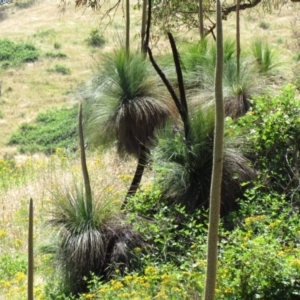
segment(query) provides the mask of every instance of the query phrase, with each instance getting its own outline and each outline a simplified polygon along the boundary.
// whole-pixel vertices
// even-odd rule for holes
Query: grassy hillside
[[[72,4],[63,9],[56,2],[49,0],[33,2],[31,6],[23,8],[24,5],[9,4],[0,8],[5,13],[0,23],[1,38],[7,38],[15,42],[29,42],[38,48],[40,55],[38,61],[26,64],[18,68],[10,68],[1,72],[1,87],[2,93],[0,99],[1,122],[0,144],[0,155],[7,153],[14,153],[14,148],[6,146],[9,135],[22,123],[34,120],[38,113],[52,107],[71,106],[76,100],[71,94],[91,74],[97,55],[100,51],[107,51],[117,44],[123,30],[125,22],[120,8],[112,25],[108,26],[103,32],[106,43],[103,49],[89,47],[85,41],[93,30],[99,28],[99,22],[100,14],[89,9],[82,9],[76,10]],[[296,20],[298,10],[297,5],[291,3],[278,10],[273,9],[272,14],[264,13],[261,6],[250,11],[242,12],[241,32],[243,45],[247,45],[255,36],[270,42],[272,46],[280,50],[282,60],[287,62],[286,75],[291,77],[291,64],[293,55],[299,50],[293,37],[293,32],[299,25]],[[169,49],[169,45],[160,34],[152,37],[152,46],[156,51],[161,52]],[[132,38],[136,43],[139,30],[139,11],[132,11]],[[235,15],[231,14],[229,18],[224,24],[224,30],[225,36],[234,36],[235,24]],[[178,33],[178,39],[193,39],[198,38],[198,32]],[[55,69],[57,65],[65,67],[70,74],[63,75],[58,72],[48,72]],[[62,59],[57,53],[65,55]]]
[[[63,13],[55,1],[48,0],[43,1],[37,1],[27,8],[20,8],[11,3],[6,10],[6,16],[0,23],[1,38],[6,38],[16,42],[27,42],[33,44],[39,51],[40,57],[36,62],[24,64],[20,67],[1,70],[1,86],[0,109],[1,113],[0,154],[14,153],[14,149],[6,145],[9,135],[23,122],[28,122],[34,120],[38,113],[54,107],[71,106],[77,101],[72,95],[78,86],[86,80],[91,73],[96,58],[99,51],[105,51],[118,42],[117,38],[112,40],[113,35],[117,37],[118,30],[122,30],[124,21],[121,14],[116,20],[115,27],[110,27],[103,32],[107,40],[107,46],[103,49],[90,47],[86,41],[92,31],[99,28],[99,14],[89,9],[76,11],[70,4]],[[70,73],[65,75],[54,71],[57,65],[64,66]],[[57,53],[64,54],[62,59]]]
[[[13,142],[22,141],[24,152],[33,145],[36,134],[42,139],[46,128],[36,131],[37,124],[68,118],[65,110],[57,112],[56,108],[73,108],[77,104],[76,89],[91,76],[99,55],[110,51],[120,42],[125,24],[123,12],[120,8],[113,23],[104,29],[99,26],[100,13],[87,9],[76,10],[72,4],[62,7],[52,0],[37,0],[26,6],[27,0],[16,0],[13,4],[0,6],[0,39],[8,39],[17,45],[26,43],[34,46],[38,52],[38,59],[0,69],[1,94],[0,99],[0,196],[0,291],[0,300],[13,299],[26,299],[28,201],[32,197],[34,202],[35,299],[75,299],[63,296],[56,267],[53,263],[53,255],[39,252],[49,236],[48,247],[54,244],[59,248],[59,233],[53,237],[45,222],[54,216],[57,207],[81,209],[77,204],[76,192],[81,191],[82,175],[80,155],[76,145],[72,150],[61,147],[47,151],[48,155],[34,154],[21,156]],[[299,154],[299,118],[298,92],[290,83],[278,96],[264,95],[256,98],[256,107],[237,122],[227,119],[227,135],[233,138],[246,137],[247,143],[236,143],[228,164],[234,168],[240,164],[234,162],[241,147],[246,145],[245,152],[261,174],[252,184],[244,183],[242,187],[246,189],[243,200],[238,202],[240,210],[222,219],[220,239],[220,262],[217,299],[282,299],[288,293],[291,299],[299,299],[300,291],[299,273],[300,269],[299,248],[300,241],[299,204],[299,155],[291,158],[291,153]],[[141,265],[137,271],[122,278],[122,268],[117,268],[110,274],[113,280],[104,284],[95,277],[90,281],[88,294],[82,294],[80,299],[200,299],[204,284],[207,223],[207,210],[199,209],[192,213],[186,211],[182,204],[194,197],[181,193],[180,187],[190,183],[177,171],[188,165],[189,160],[185,160],[185,139],[173,126],[170,130],[171,138],[162,136],[160,149],[173,151],[171,158],[184,158],[180,167],[157,152],[150,167],[146,168],[140,191],[130,200],[126,211],[120,213],[120,208],[135,171],[136,161],[132,158],[119,158],[114,147],[106,149],[101,146],[93,151],[87,146],[87,160],[94,200],[98,206],[94,216],[100,216],[100,225],[114,226],[112,232],[125,229],[124,240],[134,224],[134,229],[143,235],[150,250],[146,256],[140,247],[134,247],[133,253]],[[266,41],[279,52],[279,58],[284,64],[280,72],[281,83],[288,82],[293,78],[294,56],[300,57],[300,38],[297,34],[300,5],[290,3],[266,14],[262,6],[242,13],[241,31],[243,50],[247,48],[256,37]],[[151,47],[155,55],[170,52],[170,47],[163,35],[155,33],[151,38]],[[132,40],[134,49],[139,46],[140,12],[132,10]],[[213,126],[202,126],[204,143],[194,140],[196,147],[203,145],[203,153],[209,152]],[[197,41],[199,35],[198,31],[188,32],[176,32],[179,50],[186,49],[180,42]],[[224,37],[235,37],[235,13],[224,22]],[[87,40],[95,37],[95,32],[103,36],[105,43],[100,47],[94,47]],[[177,206],[176,189],[178,185],[182,201]],[[21,127],[26,130],[14,134],[23,122],[34,122]],[[198,186],[199,173],[189,172],[195,174],[195,186]],[[169,175],[174,175],[181,180],[172,182]],[[199,167],[200,155],[195,167],[190,165],[192,171]],[[236,172],[230,179],[237,180],[239,176]],[[33,138],[28,146],[24,138]],[[115,236],[113,242],[123,245]],[[195,122],[195,133],[199,133],[198,126]],[[54,132],[66,126],[54,127]],[[75,133],[74,123],[70,131]],[[270,148],[261,148],[264,143]],[[188,67],[193,70],[193,62]],[[189,57],[182,56],[187,62]]]

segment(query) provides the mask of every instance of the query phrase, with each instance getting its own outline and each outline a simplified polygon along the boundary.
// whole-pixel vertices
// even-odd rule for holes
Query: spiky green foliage
[[[273,49],[272,50],[269,44],[260,39],[258,39],[253,41],[250,49],[253,56],[255,60],[256,66],[258,69],[259,73],[263,74],[264,75],[272,75],[275,70],[283,64],[280,61],[278,53]]]
[[[156,155],[160,166],[164,168],[165,172],[161,183],[163,192],[163,197],[168,199],[169,203],[180,203],[185,205],[189,211],[202,207],[207,208],[208,204],[212,169],[213,142],[214,124],[214,117],[213,113],[210,109],[203,111],[199,109],[190,119],[190,131],[188,136],[185,140],[180,129],[170,127],[160,136],[159,145]],[[246,160],[239,152],[226,148],[224,155],[224,170],[222,186],[222,215],[236,208],[236,199],[242,195],[241,182],[248,180],[254,177],[254,172],[248,165]]]
[[[57,243],[54,249],[54,259],[62,276],[63,286],[65,290],[74,294],[84,290],[86,285],[83,279],[84,276],[89,277],[91,271],[97,274],[101,273],[105,259],[105,245],[104,236],[100,229],[104,227],[113,217],[110,209],[108,203],[97,201],[93,201],[92,211],[86,204],[85,194],[82,186],[76,186],[74,190],[66,191],[65,195],[59,194],[55,196],[55,205],[52,217],[50,221],[51,226],[55,228],[56,235],[53,241]]]
[[[216,46],[215,42],[207,38],[205,38],[197,44],[187,45],[189,46],[181,48],[181,58],[184,70],[185,70],[185,80],[186,88],[204,88],[203,84],[206,80],[206,77],[210,77],[214,78],[214,75],[216,63]],[[226,64],[234,59],[235,49],[235,41],[228,39],[224,41],[224,64]]]
[[[53,262],[59,272],[56,274],[60,277],[61,289],[67,294],[76,294],[87,290],[88,281],[93,273],[104,280],[109,279],[112,273],[117,269],[123,272],[131,269],[138,264],[134,257],[133,250],[136,247],[143,248],[143,241],[140,235],[129,225],[125,223],[124,219],[118,212],[118,205],[104,193],[98,197],[93,197],[92,208],[88,205],[83,185],[79,184],[74,184],[74,186],[64,190],[58,190],[54,197],[54,206],[49,224],[53,229],[50,239],[42,248],[43,252],[49,253],[53,255]]]
[[[235,59],[228,60],[224,65],[223,80],[223,96],[225,108],[225,115],[234,118],[234,119],[246,113],[250,106],[249,101],[252,97],[254,95],[262,93],[269,84],[270,83],[265,76],[261,76],[252,66],[252,64],[248,57],[244,56],[241,56],[240,61],[240,65],[239,78],[237,75],[237,67]],[[191,103],[195,105],[203,104],[209,106],[214,105],[214,86],[215,80],[211,73],[206,73],[202,83],[203,89],[192,90]]]
[[[169,114],[168,108],[165,99],[163,89],[158,90],[157,87],[158,82],[148,62],[142,54],[136,53],[130,53],[127,55],[124,49],[114,51],[112,54],[103,57],[98,66],[95,76],[83,91],[82,96],[87,100],[85,105],[87,117],[87,125],[90,141],[96,144],[111,142],[116,139],[119,152],[126,152],[138,156],[140,151],[140,143],[148,147],[154,138],[155,129],[162,126]]]

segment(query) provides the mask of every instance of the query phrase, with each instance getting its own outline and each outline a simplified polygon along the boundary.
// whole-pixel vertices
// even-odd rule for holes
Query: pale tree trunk
[[[203,0],[199,0],[199,22],[200,38],[201,40],[204,39],[205,36],[204,31],[204,23],[203,6]]]
[[[220,0],[217,0],[217,53],[217,58],[215,78],[215,101],[216,108],[214,141],[213,160],[213,165],[211,186],[210,195],[209,224],[207,250],[207,265],[206,274],[205,293],[204,300],[214,300],[215,298],[216,279],[217,269],[218,245],[218,232],[220,213],[221,193],[223,162],[223,149],[224,127],[224,114],[223,93],[222,86],[223,64],[223,38],[222,29],[221,6]]]
[[[147,48],[146,50],[144,44],[145,40],[146,30],[147,12],[147,1],[149,0],[143,0],[142,13],[142,17],[141,34],[141,52],[143,53],[147,53]]]
[[[239,83],[240,77],[240,55],[241,51],[240,40],[240,0],[237,0],[236,11],[236,50],[237,58],[236,56],[237,68],[237,83]]]
[[[33,300],[34,298],[34,264],[33,245],[33,201],[31,197],[29,207],[29,219],[28,238],[28,278],[27,295],[27,299],[29,300]]]
[[[92,194],[89,176],[87,167],[85,150],[84,139],[82,121],[82,104],[80,101],[79,105],[78,122],[79,143],[80,143],[81,162],[81,166],[83,175],[85,191],[86,201],[87,210],[91,215],[92,213],[93,204],[92,201]]]
[[[125,28],[126,32],[126,42],[125,47],[127,55],[129,54],[130,48],[130,1],[128,0],[126,0],[126,30]]]

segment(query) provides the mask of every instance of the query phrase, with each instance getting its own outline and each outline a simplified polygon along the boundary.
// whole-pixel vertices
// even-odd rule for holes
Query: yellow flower
[[[22,240],[18,239],[16,239],[15,242],[15,246],[16,248],[20,248],[22,244]]]
[[[245,220],[245,224],[248,226],[252,224],[253,223],[265,220],[266,217],[263,215],[257,215],[259,216],[254,216],[246,218]]]
[[[141,248],[139,247],[135,247],[133,250],[134,252],[139,253],[141,252]]]
[[[114,290],[118,290],[123,288],[124,287],[122,283],[120,282],[121,281],[111,280],[111,285]]]
[[[142,277],[138,277],[134,278],[133,282],[136,284],[143,284],[145,281],[146,280]]]
[[[99,288],[98,293],[104,294],[107,293],[108,289],[107,287],[104,287],[100,289]]]
[[[295,268],[299,268],[300,270],[300,259],[294,259],[291,261],[291,265],[297,267]]]
[[[127,284],[131,283],[129,282],[132,281],[133,277],[134,276],[128,275],[124,277],[124,282]]]
[[[5,237],[7,234],[7,232],[3,230],[0,230],[0,238]]]
[[[17,282],[24,281],[22,280],[26,279],[27,275],[22,272],[17,272],[15,276]]]
[[[281,220],[277,220],[269,224],[269,228],[271,228],[271,229],[280,225],[282,222]]]
[[[156,274],[157,272],[156,268],[152,266],[150,266],[146,268],[145,271],[145,275]]]
[[[12,284],[8,281],[4,281],[3,284],[4,287],[10,287],[11,285]]]
[[[224,294],[231,294],[233,292],[232,288],[226,288],[224,292],[226,293]]]
[[[192,249],[194,249],[198,246],[196,244],[192,244],[190,247]]]
[[[167,294],[166,296],[165,292],[159,292],[156,296],[155,298],[158,299],[168,299]]]
[[[132,180],[132,175],[128,174],[120,174],[119,176],[121,180],[123,180],[125,182]]]
[[[94,295],[92,294],[83,294],[84,298],[87,299],[93,299],[94,297]]]
[[[277,253],[276,256],[279,257],[284,257],[285,255],[284,251],[281,251]]]

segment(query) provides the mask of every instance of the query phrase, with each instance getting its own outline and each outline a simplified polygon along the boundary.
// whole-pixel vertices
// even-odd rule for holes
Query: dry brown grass
[[[21,240],[24,242],[24,236],[26,236],[29,198],[33,198],[35,209],[36,228],[40,228],[41,224],[50,216],[51,207],[57,192],[65,192],[74,190],[74,183],[83,183],[79,156],[69,157],[66,152],[61,150],[55,155],[48,157],[37,155],[25,158],[19,157],[18,164],[26,164],[28,173],[23,175],[22,182],[5,190],[0,190],[0,220],[2,224],[1,228],[7,232],[6,241],[0,248],[0,255],[9,249],[21,251],[26,249],[26,244],[21,247],[8,246],[10,243],[14,244],[16,240]],[[93,194],[94,199],[109,201],[113,201],[116,206],[121,206],[131,182],[137,162],[133,159],[121,160],[114,149],[108,152],[88,154],[88,166]],[[143,185],[151,184],[153,173],[146,168]]]

